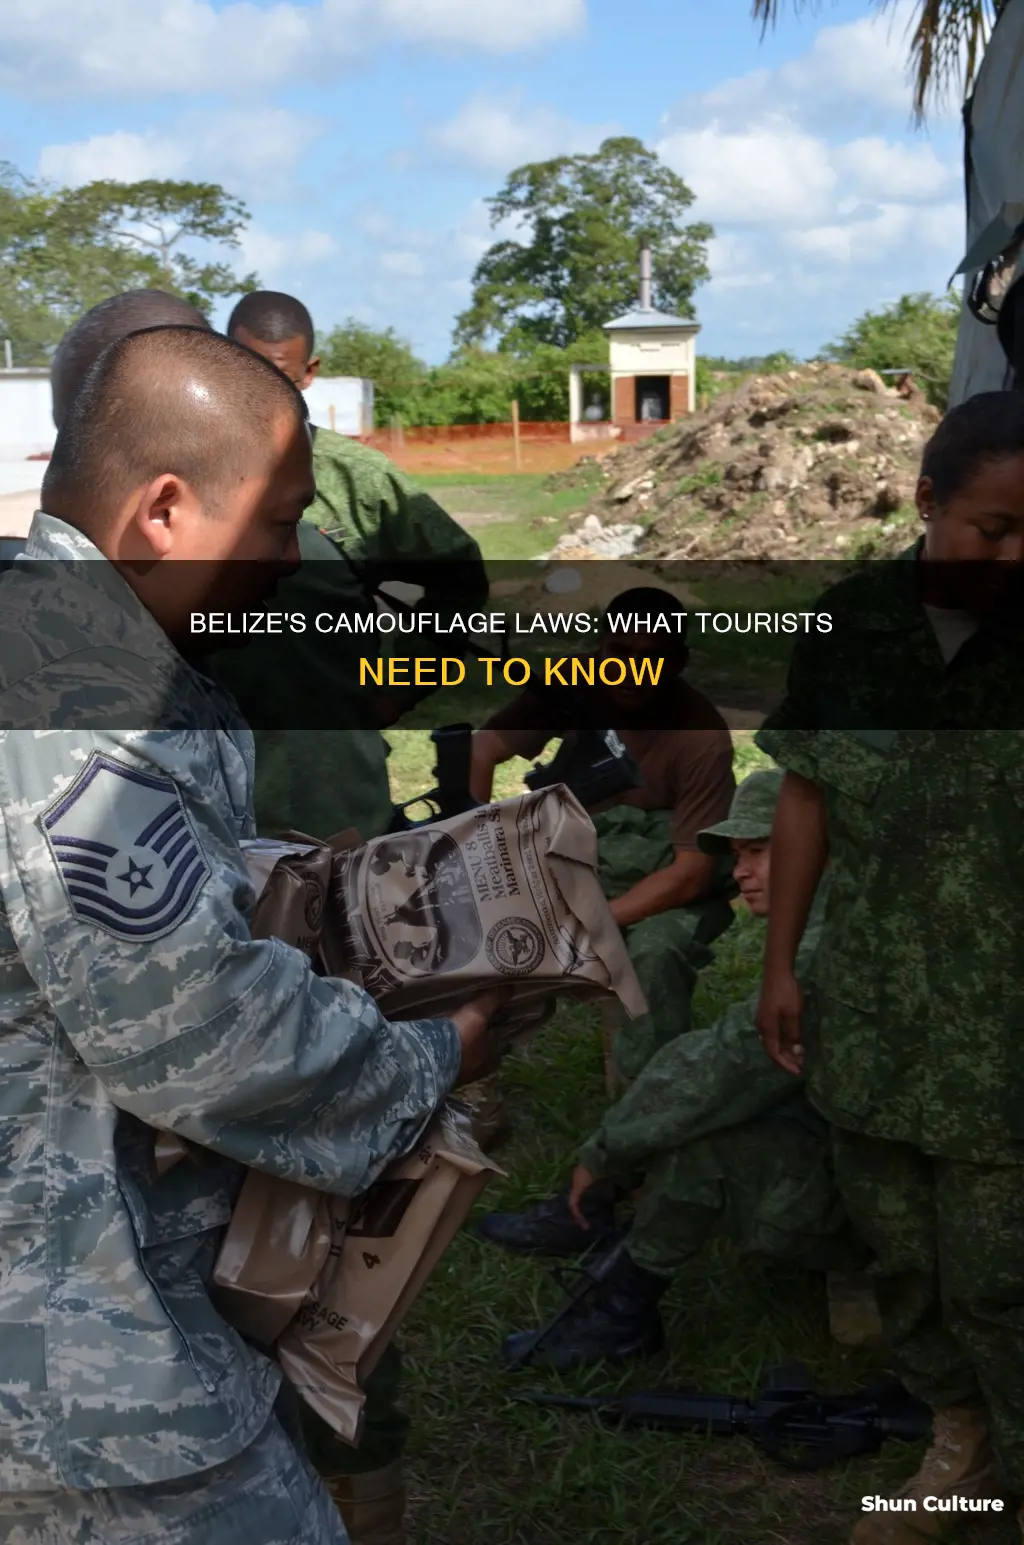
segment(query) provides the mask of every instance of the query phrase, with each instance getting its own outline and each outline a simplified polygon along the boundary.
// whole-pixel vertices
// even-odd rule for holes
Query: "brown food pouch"
[[[514,1041],[518,1021],[526,1033],[536,1029],[554,996],[584,1000],[617,997],[632,1018],[646,1011],[644,996],[599,880],[596,830],[585,811],[565,785],[556,785],[408,831],[391,833],[336,856],[327,910],[340,930],[345,957],[363,974],[363,984],[389,1018],[440,1017],[491,985],[511,989],[511,999],[502,1012],[502,1029]]]
[[[277,1356],[282,1370],[300,1395],[347,1443],[358,1443],[362,1417],[363,1385],[488,1180],[501,1172],[473,1141],[468,1113],[451,1103],[443,1107],[414,1152],[396,1161],[368,1191],[353,1203],[338,1262],[321,1275],[314,1292],[278,1343]]]
[[[337,1200],[311,1188],[250,1170],[239,1195],[219,1251],[213,1274],[214,1298],[228,1322],[248,1338],[270,1348],[293,1319],[328,1260],[332,1242],[332,1208]]]

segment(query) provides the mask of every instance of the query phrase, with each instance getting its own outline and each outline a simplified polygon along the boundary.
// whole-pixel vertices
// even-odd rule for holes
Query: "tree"
[[[230,295],[258,284],[254,274],[238,279],[226,264],[199,260],[194,244],[216,242],[236,247],[248,215],[243,206],[214,185],[178,183],[93,183],[79,189],[53,189],[27,178],[9,165],[0,163],[0,336],[11,341],[16,364],[44,364],[65,330],[79,315],[106,297],[131,288],[158,287],[177,292],[205,310],[216,295]]]
[[[954,82],[962,95],[968,94],[972,86],[993,26],[1007,0],[917,0],[917,17],[911,33],[910,61],[914,71],[914,110],[919,122],[923,119],[929,98],[942,99]],[[762,35],[777,19],[783,0],[753,0],[753,17],[762,22]],[[818,0],[792,0],[796,10],[818,9]],[[898,0],[872,0],[876,10],[883,12],[891,8]]]
[[[239,278],[225,262],[201,261],[186,244],[216,244],[237,250],[250,214],[244,204],[216,184],[146,180],[130,184],[97,180],[75,190],[62,190],[57,196],[55,219],[72,231],[80,230],[102,245],[134,251],[155,261],[163,287],[173,290],[204,311],[216,297],[228,297],[258,288],[257,276],[251,273]]]
[[[823,357],[846,363],[855,368],[872,368],[876,370],[910,370],[935,406],[946,409],[960,316],[960,300],[951,290],[945,297],[939,297],[926,293],[907,295],[875,312],[869,311],[856,321],[839,340],[823,350]]]
[[[320,341],[318,349],[322,374],[354,376],[372,380],[375,388],[375,417],[379,423],[386,424],[397,414],[408,424],[415,422],[410,410],[410,396],[422,388],[427,378],[427,366],[413,352],[410,346],[390,328],[379,332],[350,318],[344,324],[335,328]]]
[[[695,198],[688,186],[636,138],[607,139],[594,155],[565,156],[516,168],[496,196],[488,200],[492,230],[506,223],[518,225],[527,240],[499,239],[484,255],[474,272],[472,302],[456,322],[455,347],[480,346],[495,338],[501,346],[510,337],[564,348],[636,304],[638,250],[642,236],[651,245],[655,307],[687,317],[693,315],[693,292],[709,275],[706,244],[714,233],[707,223],[682,224],[682,217]]]

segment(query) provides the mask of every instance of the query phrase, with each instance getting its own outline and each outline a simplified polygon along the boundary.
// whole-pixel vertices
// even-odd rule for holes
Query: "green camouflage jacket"
[[[317,496],[305,517],[338,542],[356,563],[370,565],[375,574],[398,579],[395,568],[430,560],[479,565],[480,553],[477,543],[429,494],[415,486],[385,455],[333,431],[317,428],[314,437],[314,468]]]
[[[829,591],[824,604],[837,622],[837,647],[801,639],[793,656],[787,697],[755,739],[780,765],[819,784],[825,796],[832,886],[806,1014],[805,1037],[809,1094],[819,1110],[837,1125],[954,1158],[983,1162],[1024,1161],[1024,732],[997,727],[1019,713],[1024,697],[1024,640],[1019,619],[983,626],[947,666],[917,594],[913,563],[881,563]]]
[[[337,643],[331,648],[312,634],[253,640],[244,650],[226,651],[215,658],[217,672],[254,725],[288,722],[299,681],[309,701],[330,705],[335,728],[257,728],[256,818],[262,835],[295,828],[321,839],[352,826],[367,840],[386,831],[393,813],[387,773],[388,744],[370,725],[371,697],[358,686],[355,655]],[[313,442],[317,496],[300,531],[301,569],[278,587],[268,606],[288,611],[338,611],[358,603],[367,590],[394,579],[424,586],[423,606],[442,612],[474,605],[487,596],[487,579],[477,543],[427,494],[418,490],[384,455],[330,430],[317,429]],[[398,635],[375,639],[374,654],[409,653],[407,638]],[[406,712],[427,694],[421,689],[394,689],[390,694]]]
[[[359,689],[353,653],[309,631],[302,635],[283,634],[272,638],[254,637],[244,648],[222,652],[213,658],[217,676],[233,695],[245,719],[257,725],[284,725],[291,714],[300,715],[297,698],[329,704],[338,722],[351,728],[254,728],[256,753],[255,816],[261,836],[292,829],[322,839],[353,826],[365,841],[384,832],[391,822],[392,807],[387,768],[388,747],[382,735],[367,722],[373,704],[368,693]],[[281,584],[267,606],[286,611],[335,613],[362,603],[362,592],[357,578],[335,544],[311,524],[300,527],[301,568]]]

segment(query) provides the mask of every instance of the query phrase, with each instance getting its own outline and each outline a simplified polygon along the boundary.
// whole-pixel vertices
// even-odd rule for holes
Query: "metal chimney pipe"
[[[652,310],[652,286],[651,253],[649,246],[645,243],[640,248],[640,276],[639,303],[642,310]]]

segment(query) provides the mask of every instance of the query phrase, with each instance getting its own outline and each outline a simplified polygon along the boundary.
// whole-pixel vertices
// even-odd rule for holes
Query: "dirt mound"
[[[940,416],[911,386],[909,397],[890,391],[876,374],[829,364],[813,364],[780,374],[752,378],[736,391],[716,398],[707,410],[601,460],[603,488],[577,520],[595,517],[603,526],[641,523],[646,531],[635,553],[640,558],[796,558],[884,555],[900,551],[914,535],[918,517],[912,501],[923,447]]]

